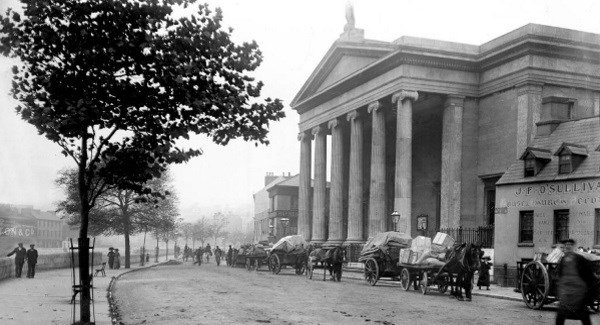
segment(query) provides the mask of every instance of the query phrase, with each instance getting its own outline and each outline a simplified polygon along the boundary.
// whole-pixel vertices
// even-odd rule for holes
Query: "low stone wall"
[[[71,253],[57,253],[55,254],[46,254],[38,256],[38,261],[36,265],[36,271],[64,268],[71,268]],[[15,266],[13,257],[4,257],[0,259],[0,280],[14,277]],[[102,253],[98,252],[94,252],[94,265],[99,265],[102,263],[103,259]],[[78,255],[76,252],[75,257],[75,265],[78,266]],[[23,268],[23,273],[26,273],[27,269],[26,262]]]

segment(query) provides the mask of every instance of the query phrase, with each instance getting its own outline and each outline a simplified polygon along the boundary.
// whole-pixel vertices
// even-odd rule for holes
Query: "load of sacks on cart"
[[[438,292],[445,293],[450,287],[450,292],[462,301],[462,292],[464,288],[467,300],[471,300],[472,281],[474,272],[480,268],[483,252],[478,244],[470,243],[455,244],[455,240],[447,234],[438,232],[434,238],[419,236],[412,238],[408,235],[395,232],[384,232],[376,235],[368,240],[360,254],[359,261],[364,263],[364,278],[370,285],[374,285],[382,278],[389,278],[399,281],[404,291],[413,288],[425,294],[433,287],[437,287]]]

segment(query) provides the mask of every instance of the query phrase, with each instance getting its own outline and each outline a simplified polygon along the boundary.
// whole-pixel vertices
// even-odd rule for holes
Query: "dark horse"
[[[456,245],[447,251],[446,263],[440,272],[444,271],[449,274],[451,285],[451,294],[459,300],[463,301],[462,289],[464,288],[467,302],[472,300],[472,284],[474,272],[480,268],[480,260],[483,254],[480,245],[462,243],[464,244]],[[454,279],[453,275],[457,275]]]
[[[307,269],[307,274],[312,280],[313,271],[318,266],[319,262],[324,271],[323,276],[323,281],[326,281],[326,273],[329,269],[331,280],[341,282],[342,270],[342,265],[345,259],[345,249],[339,245],[330,249],[316,248],[318,249],[311,250],[308,258]]]

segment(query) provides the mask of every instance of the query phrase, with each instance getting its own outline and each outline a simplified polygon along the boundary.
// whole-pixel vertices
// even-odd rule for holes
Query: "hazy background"
[[[189,145],[201,148],[205,153],[187,164],[173,166],[172,173],[179,197],[182,216],[189,220],[218,211],[231,211],[249,218],[252,214],[252,194],[262,188],[265,173],[270,171],[279,174],[285,172],[298,173],[299,145],[296,138],[298,115],[289,108],[289,103],[332,44],[342,32],[345,21],[345,0],[260,1],[250,0],[226,0],[220,1],[207,1],[212,7],[219,6],[224,10],[224,25],[234,27],[233,39],[237,42],[256,40],[264,56],[264,62],[254,75],[265,83],[263,95],[282,99],[286,107],[287,118],[271,126],[269,147],[236,141],[225,147],[215,145],[203,137],[192,138]],[[547,0],[527,1],[398,1],[354,0],[356,27],[364,29],[366,38],[387,41],[392,41],[404,35],[467,43],[479,45],[529,23],[537,23],[596,33],[600,33],[600,1],[551,1]],[[20,120],[14,110],[16,104],[9,94],[13,61],[0,56],[0,203],[28,204],[40,209],[54,209],[54,204],[63,194],[53,183],[59,170],[73,165],[72,161],[62,156],[58,146],[38,135],[34,127]],[[0,10],[21,5],[16,0],[0,0]]]

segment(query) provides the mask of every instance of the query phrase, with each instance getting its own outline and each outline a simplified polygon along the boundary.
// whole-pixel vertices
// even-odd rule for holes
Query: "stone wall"
[[[36,271],[63,268],[71,268],[71,253],[58,253],[56,254],[39,255],[36,267]],[[0,258],[0,280],[14,277],[15,266],[14,262],[14,258],[2,257],[4,258]],[[94,265],[101,265],[103,256],[101,252],[94,252]],[[75,262],[78,266],[78,254],[75,254]],[[23,268],[23,273],[26,273],[27,267],[26,262]],[[137,257],[138,261],[139,263],[139,257]]]

